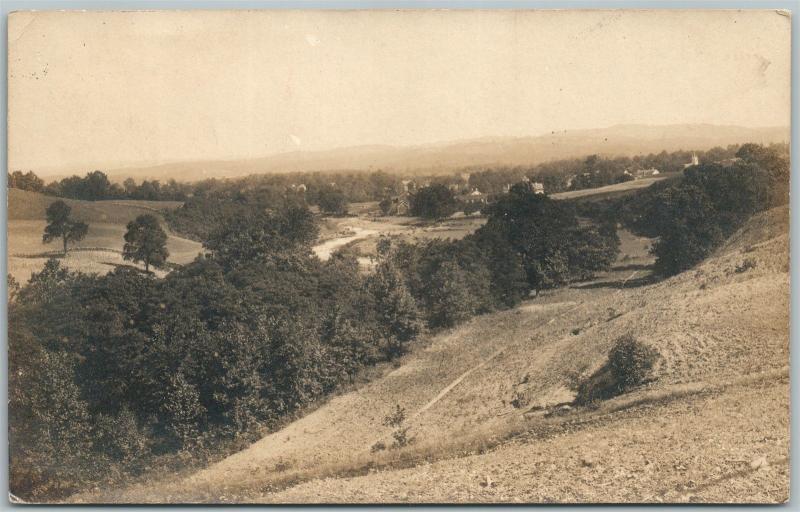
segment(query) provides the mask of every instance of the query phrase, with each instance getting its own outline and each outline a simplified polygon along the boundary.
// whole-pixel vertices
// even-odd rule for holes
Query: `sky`
[[[19,12],[9,17],[9,170],[34,170],[44,175],[67,169],[92,169],[187,160],[255,158],[281,152],[379,144],[410,145],[489,136],[531,136],[562,130],[605,127],[620,124],[667,124],[704,123],[747,126],[788,126],[790,121],[790,19],[775,11],[441,11],[348,11]]]

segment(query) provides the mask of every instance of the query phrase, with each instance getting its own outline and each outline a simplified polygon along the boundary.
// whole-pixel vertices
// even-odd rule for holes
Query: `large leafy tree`
[[[405,349],[405,344],[414,339],[422,329],[422,316],[419,311],[415,300],[409,291],[401,274],[394,261],[390,258],[383,258],[374,272],[369,278],[368,284],[370,291],[375,299],[377,318],[381,325],[391,337],[388,349],[390,357],[401,354]]]
[[[261,264],[279,255],[284,256],[294,253],[308,253],[319,231],[318,227],[312,213],[305,207],[291,205],[276,212],[254,212],[250,215],[237,214],[231,218],[228,224],[220,226],[209,235],[204,245],[227,270],[246,263],[256,263]]]
[[[410,201],[410,211],[412,215],[430,219],[438,219],[450,216],[458,210],[458,203],[455,198],[453,192],[446,186],[442,184],[435,184],[421,189],[411,196]]]
[[[326,186],[319,189],[317,202],[322,212],[327,214],[336,215],[343,215],[347,214],[347,209],[348,203],[345,194],[341,191],[331,186]]]
[[[88,225],[83,222],[74,220],[70,217],[71,209],[65,202],[60,200],[52,203],[46,210],[47,224],[44,231],[43,238],[43,243],[49,243],[57,239],[61,239],[63,244],[63,251],[65,255],[68,250],[68,243],[79,241],[85,238],[88,231]]]
[[[536,194],[528,187],[516,184],[508,193],[488,208],[488,222],[480,231],[495,231],[501,234],[520,257],[527,276],[528,285],[535,290],[550,288],[590,276],[594,272],[609,269],[617,254],[619,242],[614,227],[580,226],[573,210],[563,203],[555,201],[544,195]]]
[[[145,263],[145,272],[149,272],[151,265],[157,268],[163,267],[169,255],[166,245],[167,236],[161,227],[157,218],[152,215],[146,214],[138,216],[135,220],[128,223],[126,232],[124,236],[125,244],[123,248],[123,259]]]

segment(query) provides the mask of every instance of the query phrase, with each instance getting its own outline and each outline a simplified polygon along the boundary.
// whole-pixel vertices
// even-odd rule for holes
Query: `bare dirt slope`
[[[539,296],[512,310],[479,317],[449,332],[441,333],[387,374],[356,391],[335,398],[321,408],[234,455],[186,478],[77,497],[76,501],[156,502],[175,501],[332,502],[509,502],[732,501],[781,502],[788,498],[789,387],[788,382],[789,338],[788,209],[782,208],[758,215],[719,252],[696,269],[653,285],[646,278],[646,241],[625,236],[626,252],[615,270],[593,282]],[[615,339],[628,332],[657,348],[662,355],[651,384],[594,408],[577,408],[547,417],[535,407],[570,401],[572,376],[599,368]],[[382,426],[383,419],[398,404],[409,412],[404,424],[415,439],[407,448],[372,451],[377,442],[391,446],[393,428]]]

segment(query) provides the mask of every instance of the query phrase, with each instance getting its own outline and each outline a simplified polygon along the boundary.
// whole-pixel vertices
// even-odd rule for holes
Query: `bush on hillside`
[[[578,385],[575,403],[579,405],[585,405],[600,400],[604,400],[626,392],[635,387],[645,382],[649,376],[651,370],[660,356],[657,350],[637,340],[632,335],[626,335],[617,339],[608,355],[607,362],[593,374]]]

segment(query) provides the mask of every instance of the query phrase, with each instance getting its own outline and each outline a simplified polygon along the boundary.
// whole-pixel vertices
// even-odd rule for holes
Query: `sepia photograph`
[[[783,504],[790,499],[790,193],[792,12],[779,9],[292,9],[235,10],[18,10],[7,15],[7,338],[8,500],[14,504]]]

